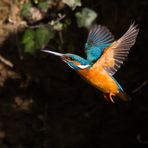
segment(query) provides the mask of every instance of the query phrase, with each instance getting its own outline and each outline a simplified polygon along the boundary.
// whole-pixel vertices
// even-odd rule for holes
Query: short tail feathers
[[[131,97],[124,92],[123,91],[119,91],[118,95],[117,93],[118,98],[119,96],[121,100],[122,99],[124,101],[131,101]]]

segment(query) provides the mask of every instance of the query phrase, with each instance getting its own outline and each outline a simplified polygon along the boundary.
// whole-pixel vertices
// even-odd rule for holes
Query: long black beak
[[[56,56],[63,57],[64,55],[64,54],[52,51],[48,50],[43,50],[45,49],[41,50],[42,51],[47,53],[52,54]]]

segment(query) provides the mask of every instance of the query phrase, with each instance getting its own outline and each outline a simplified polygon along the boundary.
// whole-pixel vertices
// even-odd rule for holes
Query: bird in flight
[[[128,101],[130,98],[125,92],[121,86],[115,79],[113,76],[117,71],[123,63],[124,61],[127,57],[129,53],[130,48],[134,45],[139,31],[138,26],[133,23],[132,23],[129,28],[122,37],[121,36],[118,40],[114,40],[114,37],[107,27],[100,25],[95,25],[90,29],[87,40],[84,47],[86,55],[86,59],[83,58],[77,55],[69,53],[60,53],[44,49],[42,51],[59,57],[73,69],[83,78],[90,84],[92,85],[99,90],[103,92],[105,99],[112,101],[114,104],[114,96],[118,96],[120,98],[125,101]]]

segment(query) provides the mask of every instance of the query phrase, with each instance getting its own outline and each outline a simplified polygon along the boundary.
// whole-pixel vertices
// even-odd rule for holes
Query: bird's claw
[[[113,104],[114,103],[115,103],[112,97],[113,96],[115,96],[115,94],[111,92],[110,94],[109,92],[109,98]]]
[[[115,103],[112,97],[116,95],[115,94],[111,92],[112,93],[107,94],[103,94],[104,97],[108,102],[109,100],[113,103]]]

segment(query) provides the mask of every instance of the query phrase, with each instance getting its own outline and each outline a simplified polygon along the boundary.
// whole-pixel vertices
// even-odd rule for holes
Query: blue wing
[[[87,56],[87,60],[89,60],[91,62],[95,62],[101,55],[104,49],[110,45],[114,40],[114,36],[111,33],[107,27],[99,25],[96,25],[92,27],[89,33],[87,41],[85,44],[85,51]]]

